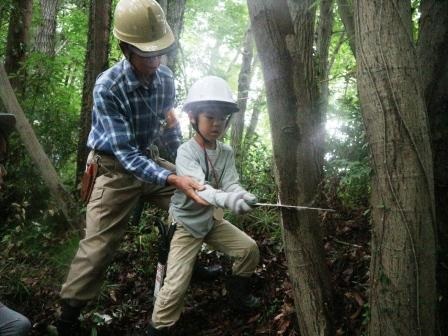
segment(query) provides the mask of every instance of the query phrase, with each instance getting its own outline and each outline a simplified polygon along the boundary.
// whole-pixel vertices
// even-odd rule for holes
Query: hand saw
[[[266,203],[255,203],[254,206],[272,207],[283,208],[287,208],[301,210],[315,210],[320,211],[335,212],[335,210],[333,209],[329,209],[314,207],[301,206],[287,205],[280,204]]]

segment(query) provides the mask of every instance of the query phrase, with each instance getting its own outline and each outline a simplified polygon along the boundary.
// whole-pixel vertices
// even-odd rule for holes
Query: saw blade
[[[335,212],[335,210],[334,209],[330,209],[314,207],[301,206],[287,205],[280,204],[266,203],[255,203],[254,206],[274,207],[283,208],[287,208],[301,210],[315,210],[320,211]]]

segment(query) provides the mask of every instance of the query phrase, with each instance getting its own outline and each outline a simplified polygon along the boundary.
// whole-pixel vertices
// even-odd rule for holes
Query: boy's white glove
[[[251,193],[247,192],[244,193],[243,198],[247,204],[251,206],[255,205],[258,201],[257,197]]]
[[[253,195],[245,191],[240,191],[236,192],[218,192],[215,196],[215,201],[218,206],[222,208],[226,208],[231,210],[234,214],[240,214],[245,213],[253,209],[252,208],[248,201],[252,202],[252,201],[257,198]]]

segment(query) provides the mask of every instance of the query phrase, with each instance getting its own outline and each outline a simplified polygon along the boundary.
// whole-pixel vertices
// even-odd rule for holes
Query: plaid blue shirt
[[[141,180],[165,186],[167,177],[172,173],[158,166],[143,153],[147,147],[155,142],[162,143],[173,157],[180,144],[181,132],[178,123],[175,127],[169,128],[163,127],[166,117],[166,113],[173,108],[175,95],[174,79],[172,73],[168,67],[161,65],[155,75],[153,82],[149,88],[144,87],[134,73],[131,64],[126,60],[122,60],[99,76],[96,81],[93,93],[92,127],[88,138],[87,147],[109,153],[116,157],[125,169]]]

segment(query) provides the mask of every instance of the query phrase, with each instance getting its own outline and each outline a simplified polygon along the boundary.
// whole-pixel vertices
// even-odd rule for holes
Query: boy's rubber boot
[[[249,312],[255,309],[260,307],[260,299],[252,295],[249,291],[250,279],[246,277],[232,276],[227,282],[227,288],[229,292],[230,304],[233,310],[244,312]]]
[[[77,319],[77,321],[67,321],[60,319],[55,324],[57,332],[57,336],[81,336],[81,332],[80,323]]]
[[[146,335],[151,336],[167,336],[168,334],[167,328],[161,329],[157,329],[151,324],[149,325],[148,334]]]
[[[215,264],[210,266],[206,266],[202,265],[204,264],[196,263],[194,267],[192,278],[193,281],[213,281],[217,279],[224,274],[223,270],[221,265]]]

